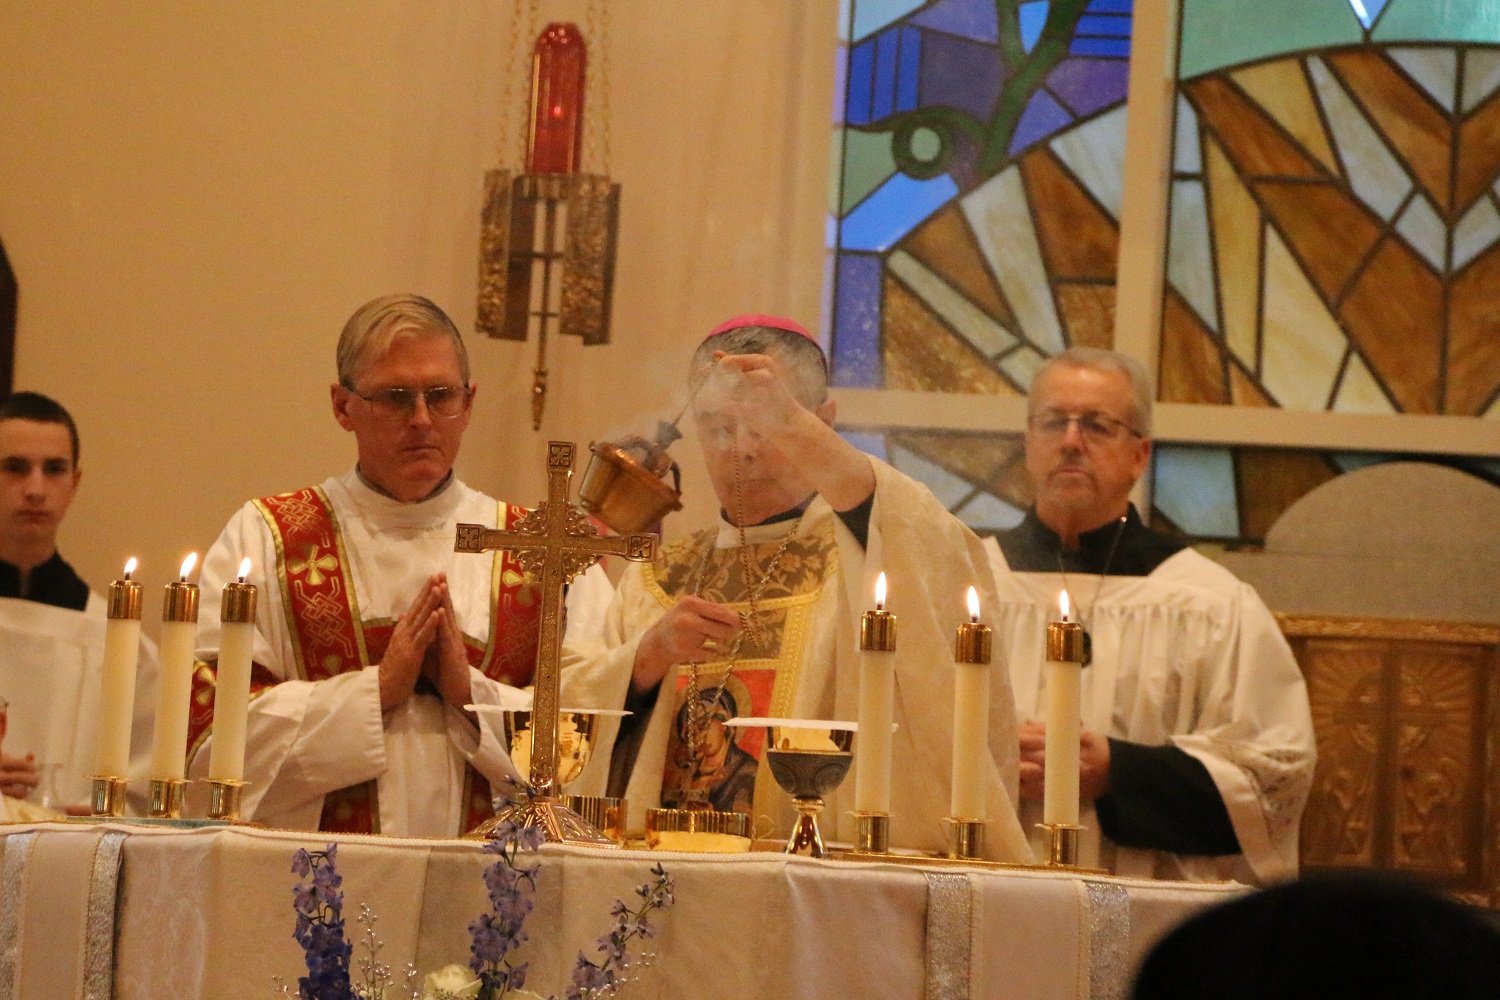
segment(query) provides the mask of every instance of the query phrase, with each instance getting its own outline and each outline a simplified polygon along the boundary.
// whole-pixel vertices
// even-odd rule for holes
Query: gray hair
[[[458,359],[463,385],[468,386],[470,373],[468,356],[461,334],[447,314],[431,300],[415,294],[393,294],[374,299],[358,308],[345,324],[338,342],[336,356],[338,378],[342,384],[352,387],[359,368],[368,360],[382,356],[397,339],[416,336],[446,336],[453,344]]]
[[[826,358],[818,344],[808,337],[790,330],[766,326],[748,325],[711,336],[700,345],[693,356],[689,372],[689,384],[694,390],[703,379],[715,353],[721,351],[728,355],[763,354],[777,357],[787,365],[791,379],[790,388],[795,398],[804,406],[811,409],[824,404],[828,394],[828,371]]]
[[[1114,351],[1091,347],[1074,346],[1050,358],[1033,378],[1028,398],[1046,374],[1055,368],[1063,367],[1111,372],[1125,376],[1129,382],[1131,391],[1130,411],[1127,417],[1133,429],[1149,439],[1152,428],[1153,391],[1144,367],[1133,357]]]

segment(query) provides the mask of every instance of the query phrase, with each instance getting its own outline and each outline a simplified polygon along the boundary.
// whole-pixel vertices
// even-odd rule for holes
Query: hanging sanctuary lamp
[[[616,248],[620,186],[609,178],[607,9],[603,0],[590,0],[587,20],[600,55],[595,94],[597,128],[585,131],[585,107],[589,86],[586,39],[575,23],[553,22],[535,34],[537,0],[530,0],[528,23],[522,33],[521,0],[514,0],[511,34],[511,66],[501,118],[501,162],[509,131],[507,123],[526,38],[533,38],[529,100],[520,174],[501,166],[486,172],[480,246],[477,330],[493,338],[526,341],[536,334],[537,351],[532,388],[532,427],[539,430],[546,402],[548,337],[554,333],[580,337],[585,345],[608,343]],[[584,172],[586,145],[589,163],[600,173]]]

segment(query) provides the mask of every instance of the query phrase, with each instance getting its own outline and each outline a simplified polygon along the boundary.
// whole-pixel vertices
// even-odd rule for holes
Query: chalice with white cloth
[[[728,727],[764,726],[768,734],[764,759],[778,785],[793,798],[798,817],[784,850],[788,854],[821,858],[826,852],[817,818],[825,806],[824,798],[842,783],[852,764],[854,739],[859,723],[846,721],[779,718],[736,718],[724,723]]]

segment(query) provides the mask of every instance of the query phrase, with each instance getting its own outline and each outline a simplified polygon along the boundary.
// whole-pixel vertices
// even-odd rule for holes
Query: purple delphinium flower
[[[293,858],[292,872],[303,879],[293,889],[296,923],[293,935],[304,951],[308,974],[298,979],[299,1000],[354,1000],[349,971],[352,946],[345,935],[342,908],[341,878],[336,869],[336,844],[329,844],[324,851],[298,850]]]

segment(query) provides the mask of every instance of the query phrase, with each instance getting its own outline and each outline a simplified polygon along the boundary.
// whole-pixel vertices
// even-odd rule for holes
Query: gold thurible
[[[991,663],[992,639],[992,631],[990,627],[977,622],[968,622],[958,626],[955,638],[955,663],[986,664]]]
[[[896,652],[897,624],[896,615],[882,609],[864,611],[860,619],[859,637],[859,647],[861,651]]]
[[[119,620],[140,620],[142,616],[142,584],[128,580],[114,581],[109,585],[107,597],[107,618]]]
[[[1085,657],[1085,633],[1082,624],[1064,621],[1048,623],[1046,627],[1045,648],[1045,660],[1052,662],[1067,662],[1083,664]]]
[[[163,622],[198,622],[199,589],[196,585],[179,580],[166,585],[164,592]]]
[[[222,592],[221,615],[221,623],[254,623],[256,619],[257,601],[257,586],[243,582],[230,582],[225,585]],[[196,620],[196,609],[192,620]]]

